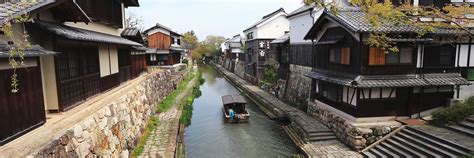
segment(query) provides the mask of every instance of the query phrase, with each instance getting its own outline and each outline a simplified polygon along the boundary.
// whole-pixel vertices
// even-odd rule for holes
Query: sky
[[[139,0],[140,7],[129,7],[126,11],[127,16],[133,14],[143,20],[144,29],[154,26],[157,22],[170,28],[179,33],[183,33],[192,30],[196,33],[200,41],[204,39],[208,35],[218,35],[230,38],[237,34],[242,34],[242,31],[258,21],[265,15],[283,7],[288,14],[302,5],[302,0]]]

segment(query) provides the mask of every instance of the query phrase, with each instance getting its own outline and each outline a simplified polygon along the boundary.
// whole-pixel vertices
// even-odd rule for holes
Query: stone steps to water
[[[474,130],[471,130],[467,128],[456,125],[450,125],[452,126],[448,126],[448,128],[457,132],[462,133],[468,135],[472,137],[474,137]]]
[[[474,115],[473,115],[469,117],[465,119],[466,120],[460,122],[456,125],[452,125],[448,126],[448,128],[454,131],[468,135],[472,137],[474,137]]]
[[[465,147],[446,140],[424,132],[414,129],[410,127],[405,127],[405,128],[392,135],[378,144],[372,146],[368,149],[363,150],[362,155],[365,157],[453,157],[468,156],[473,151]]]

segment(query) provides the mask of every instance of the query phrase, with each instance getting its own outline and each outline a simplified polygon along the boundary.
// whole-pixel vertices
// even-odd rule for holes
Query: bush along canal
[[[198,82],[199,88],[193,87],[193,94],[183,102],[187,103],[183,107],[183,114],[181,118],[182,125],[180,126],[177,149],[176,156],[179,157],[186,155],[186,157],[288,157],[302,154],[297,146],[292,141],[280,126],[284,123],[272,120],[261,111],[250,99],[246,98],[248,102],[247,109],[251,115],[250,119],[248,123],[234,124],[225,123],[222,111],[222,104],[221,97],[225,95],[236,94],[240,93],[235,87],[226,80],[213,68],[209,65],[200,65],[199,69],[204,79]],[[189,124],[184,130],[184,124]]]

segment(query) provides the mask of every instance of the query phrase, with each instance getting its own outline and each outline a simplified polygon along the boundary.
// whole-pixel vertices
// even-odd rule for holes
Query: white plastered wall
[[[290,43],[293,44],[302,44],[311,43],[311,41],[309,40],[304,40],[304,36],[306,35],[313,25],[314,21],[317,20],[320,16],[322,14],[322,10],[320,10],[316,12],[312,12],[313,16],[314,16],[314,20],[309,11],[306,12],[296,16],[292,17],[289,18],[290,24]]]
[[[262,25],[257,26],[256,38],[263,39],[272,39],[277,38],[285,34],[285,31],[289,31],[289,22],[287,18],[283,15],[281,15],[271,20],[270,20],[267,22],[260,24]]]

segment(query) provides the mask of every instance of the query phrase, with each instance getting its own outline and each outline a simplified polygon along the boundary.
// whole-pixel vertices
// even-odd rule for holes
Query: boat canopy
[[[240,95],[227,95],[222,97],[222,101],[224,105],[233,104],[245,104],[247,103],[244,97]]]

